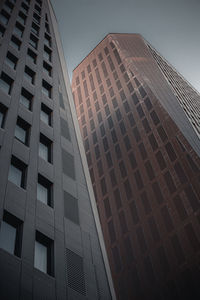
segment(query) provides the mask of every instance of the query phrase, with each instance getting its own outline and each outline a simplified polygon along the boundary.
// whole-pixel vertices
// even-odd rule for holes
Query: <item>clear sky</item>
[[[62,39],[69,74],[71,79],[73,70],[88,53],[109,33],[139,33],[155,47],[200,93],[200,0],[51,0],[56,14]]]

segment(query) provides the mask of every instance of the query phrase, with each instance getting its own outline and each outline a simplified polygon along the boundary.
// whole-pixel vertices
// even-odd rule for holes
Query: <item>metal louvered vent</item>
[[[85,296],[86,294],[85,280],[83,264],[83,258],[78,255],[70,250],[66,248],[67,271],[67,282],[68,286],[77,292]]]

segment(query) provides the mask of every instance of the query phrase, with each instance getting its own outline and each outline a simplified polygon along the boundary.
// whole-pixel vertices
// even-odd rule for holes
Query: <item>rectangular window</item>
[[[22,119],[19,117],[18,117],[15,130],[15,138],[16,138],[27,146],[29,145],[29,137],[30,125]]]
[[[39,173],[38,177],[37,190],[37,200],[38,200],[47,205],[53,207],[53,198],[52,183],[47,179],[41,175]]]
[[[17,218],[9,213],[5,211],[4,210],[3,220],[1,221],[0,228],[0,247],[11,254],[15,255],[19,257],[21,256],[22,235],[22,221]]]
[[[19,51],[21,46],[21,41],[13,35],[11,38],[10,43],[12,47]]]
[[[49,64],[44,61],[43,62],[43,69],[48,75],[49,76],[51,77],[52,72],[52,68]]]
[[[4,105],[0,103],[0,128],[4,128],[6,115],[7,109]]]
[[[33,48],[37,49],[38,45],[38,38],[37,38],[32,34],[30,34],[30,38],[29,43]]]
[[[0,87],[3,91],[9,95],[11,94],[12,87],[13,83],[13,79],[9,77],[6,73],[2,72],[1,74],[0,81]]]
[[[0,17],[0,21],[3,25],[7,25],[9,20],[10,16],[5,10],[1,10]]]
[[[52,141],[50,140],[42,134],[40,134],[39,152],[39,156],[46,161],[50,163],[52,163]]]
[[[17,57],[12,54],[12,53],[8,51],[7,54],[6,58],[6,62],[11,68],[15,70],[17,65],[17,61],[18,61]]]
[[[49,47],[51,47],[51,37],[47,34],[45,32],[44,39],[44,44]]]
[[[21,10],[26,14],[28,14],[29,7],[23,2],[22,2],[21,6]]]
[[[43,55],[45,59],[51,62],[51,57],[52,51],[46,46],[44,46],[44,50]]]
[[[47,97],[51,98],[52,91],[52,87],[49,83],[44,80],[42,82],[42,91]]]
[[[52,117],[52,110],[48,107],[42,103],[41,105],[41,109],[40,118],[43,122],[50,126],[52,125],[52,121],[51,123]]]
[[[11,14],[14,6],[13,5],[10,1],[7,0],[5,3],[5,7],[6,11],[10,13]]]
[[[29,68],[30,67],[25,66],[24,75],[27,80],[32,84],[34,84],[35,78],[35,72]]]
[[[54,266],[53,247],[53,241],[44,235],[37,231],[36,232],[35,248],[34,261],[34,267],[42,272],[43,272],[52,276],[54,275]]]
[[[48,33],[50,33],[50,30],[49,25],[46,21],[45,26],[45,31]]]
[[[24,30],[24,26],[23,26],[18,22],[16,22],[13,32],[15,34],[19,37],[22,38]]]
[[[34,52],[29,48],[28,47],[27,54],[28,56],[35,65],[36,63],[37,56],[35,52]]]
[[[70,194],[65,191],[64,192],[64,213],[65,217],[72,221],[73,222],[77,224],[79,224],[79,214],[78,203],[78,199],[75,198]]]
[[[40,24],[40,20],[41,20],[40,16],[36,13],[33,13],[33,17],[34,21],[38,24]]]
[[[20,98],[20,103],[25,106],[28,110],[31,110],[32,106],[33,95],[26,90],[27,89],[22,88]]]
[[[38,14],[41,14],[41,8],[36,4],[35,4],[34,8]]]
[[[38,25],[36,25],[33,21],[32,23],[31,30],[35,35],[39,36],[39,29],[40,29]]]
[[[17,158],[13,156],[12,155],[11,162],[11,163],[9,171],[8,180],[12,182],[18,186],[24,188],[25,190],[26,184],[26,174],[27,166],[21,161]]]
[[[4,37],[3,36],[5,32],[5,28],[0,24],[0,37]]]
[[[20,11],[17,17],[17,20],[24,25],[25,25],[26,21],[26,15]]]

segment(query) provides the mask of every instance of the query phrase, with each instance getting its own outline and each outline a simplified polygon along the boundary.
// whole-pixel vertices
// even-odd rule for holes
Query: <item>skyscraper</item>
[[[53,299],[111,299],[114,294],[104,244],[100,227],[84,151],[82,144],[68,77],[55,17],[50,2],[46,0],[5,0],[0,2],[0,154],[0,296],[1,300],[22,299]]]
[[[200,295],[199,281],[200,277],[199,263],[200,245],[200,158],[199,122],[200,112],[200,96],[181,75],[162,58],[156,50],[138,34],[108,34],[74,70],[72,84],[72,89],[83,140],[104,236],[116,292],[118,299],[169,299],[198,299]]]

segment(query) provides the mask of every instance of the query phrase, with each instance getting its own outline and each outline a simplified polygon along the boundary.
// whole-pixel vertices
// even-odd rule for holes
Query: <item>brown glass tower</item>
[[[72,84],[73,94],[94,190],[117,296],[118,299],[132,300],[155,299],[171,300],[176,299],[200,299],[200,200],[200,142],[199,138],[200,96],[139,34],[109,34],[77,67],[74,71]]]

